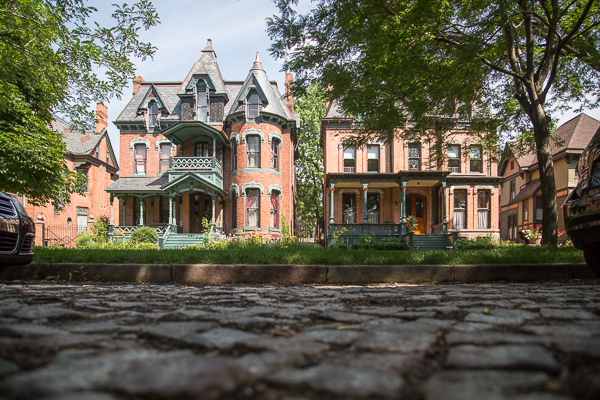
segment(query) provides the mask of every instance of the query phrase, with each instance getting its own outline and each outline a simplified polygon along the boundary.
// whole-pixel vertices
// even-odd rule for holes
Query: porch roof
[[[163,176],[159,177],[121,177],[104,189],[110,193],[120,194],[153,193],[162,193],[161,186],[168,182],[168,176]]]
[[[199,175],[192,172],[188,172],[167,183],[162,186],[161,189],[166,192],[169,191],[173,191],[178,194],[181,192],[192,191],[196,188],[193,188],[194,183],[199,184],[206,186],[215,192],[221,195],[221,196],[225,196],[227,193],[212,182]]]
[[[520,191],[515,197],[511,203],[511,204],[516,203],[525,199],[533,196],[540,189],[541,185],[540,179],[536,179],[527,183]]]
[[[184,121],[186,122],[181,122],[165,130],[162,134],[172,142],[176,144],[182,144],[188,140],[192,139],[192,138],[202,134],[210,136],[217,139],[222,145],[228,145],[229,141],[223,132],[201,121]]]
[[[390,182],[400,185],[412,180],[417,181],[445,181],[450,173],[447,171],[401,171],[397,173],[327,173],[326,184],[342,182],[370,183],[375,182]]]

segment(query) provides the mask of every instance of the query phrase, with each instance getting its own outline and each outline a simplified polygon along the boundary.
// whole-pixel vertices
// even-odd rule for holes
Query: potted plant
[[[522,232],[523,237],[527,240],[529,244],[540,244],[542,239],[541,234],[541,229],[538,225],[537,227],[524,230]]]
[[[414,228],[417,223],[417,219],[415,216],[411,215],[407,216],[406,219],[408,232],[413,232]]]

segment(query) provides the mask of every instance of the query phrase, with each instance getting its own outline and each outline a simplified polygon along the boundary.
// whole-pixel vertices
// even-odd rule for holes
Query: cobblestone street
[[[161,399],[351,399],[358,398],[451,400],[469,399],[563,400],[600,398],[600,284],[591,280],[527,284],[513,283],[425,285],[307,286],[224,285],[220,286],[137,285],[15,282],[0,284],[0,398],[54,400]]]

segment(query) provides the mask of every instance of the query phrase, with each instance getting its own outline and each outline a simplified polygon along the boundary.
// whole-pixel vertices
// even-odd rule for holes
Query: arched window
[[[158,125],[158,113],[159,109],[157,104],[156,101],[152,101],[149,106],[149,126],[150,126],[154,127]]]
[[[254,118],[259,116],[260,112],[260,98],[258,94],[256,93],[252,93],[248,98],[248,113],[247,111],[248,118]]]
[[[260,136],[247,136],[246,140],[247,146],[247,168],[260,168]]]
[[[271,192],[270,203],[270,227],[275,229],[279,229],[279,215],[280,211],[279,202],[279,197],[280,193],[274,190]]]
[[[237,227],[237,194],[234,190],[231,195],[231,203],[232,209],[231,213],[232,219],[232,229]]]
[[[279,171],[279,151],[280,143],[279,139],[273,138],[271,142],[271,169],[275,169],[273,170]]]
[[[169,162],[171,154],[171,144],[169,143],[161,143],[160,146],[160,156],[159,173],[163,174],[167,172],[169,168]]]
[[[260,227],[260,189],[246,189],[246,227]]]
[[[196,98],[197,96],[196,103],[197,107],[196,112],[196,119],[199,121],[207,122],[207,113],[208,95],[206,90],[206,86],[204,81],[199,81],[196,90]]]
[[[236,139],[232,139],[231,141],[232,161],[232,171],[237,170],[237,152],[238,150],[237,145],[237,141]]]

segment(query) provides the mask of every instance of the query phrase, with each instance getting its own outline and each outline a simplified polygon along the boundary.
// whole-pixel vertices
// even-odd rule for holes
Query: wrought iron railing
[[[400,224],[383,223],[377,224],[368,224],[329,224],[329,233],[334,234],[332,233],[341,232],[345,227],[345,233],[351,235],[355,234],[364,235],[370,234],[385,235],[400,235]]]

